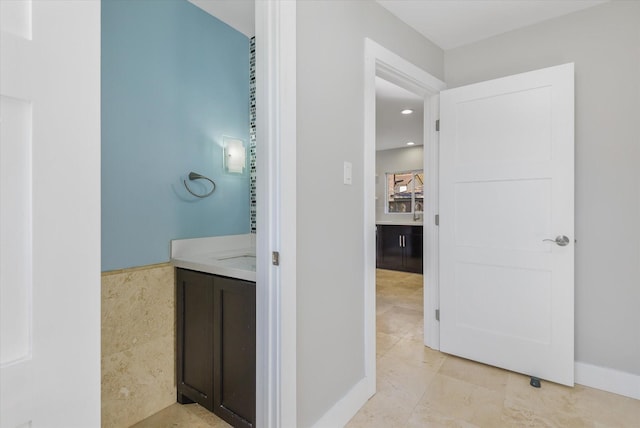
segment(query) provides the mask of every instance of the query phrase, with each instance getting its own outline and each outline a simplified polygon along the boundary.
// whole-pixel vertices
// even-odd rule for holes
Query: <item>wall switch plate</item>
[[[345,161],[344,164],[344,170],[343,181],[345,185],[351,185],[352,183],[352,163]]]

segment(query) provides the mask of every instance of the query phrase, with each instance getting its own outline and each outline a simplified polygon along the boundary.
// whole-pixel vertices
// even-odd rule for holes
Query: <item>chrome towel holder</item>
[[[198,194],[193,192],[189,187],[187,183],[187,180],[183,180],[184,185],[188,192],[192,195],[199,198],[204,198],[209,196],[215,191],[216,187],[215,182],[211,179],[207,177],[200,174],[194,172],[190,172],[187,178],[191,181],[201,179],[209,181],[212,185],[212,189],[208,193],[204,194]]]

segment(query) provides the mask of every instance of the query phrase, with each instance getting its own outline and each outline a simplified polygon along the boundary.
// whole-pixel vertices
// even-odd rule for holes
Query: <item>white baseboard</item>
[[[583,363],[575,362],[575,382],[578,384],[610,392],[632,398],[640,400],[640,376],[633,374]]]
[[[365,377],[358,383],[314,424],[312,428],[333,428],[345,426],[349,421],[368,400],[375,392],[375,384],[372,385],[371,377]]]

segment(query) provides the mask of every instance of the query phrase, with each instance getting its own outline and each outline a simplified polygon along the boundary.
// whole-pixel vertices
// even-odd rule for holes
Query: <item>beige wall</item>
[[[364,92],[364,40],[368,37],[439,78],[443,77],[443,52],[373,1],[304,1],[297,3],[297,303],[297,407],[299,428],[311,426],[364,377],[364,272],[363,193],[364,120],[363,116]],[[353,185],[343,185],[343,161],[353,162]]]
[[[445,52],[445,81],[452,87],[569,62],[575,62],[576,124],[576,249],[576,360],[582,362],[640,375],[640,159],[640,1],[618,1],[589,9],[453,50]]]
[[[169,263],[102,273],[102,428],[125,428],[176,402],[175,363],[175,313],[174,268]]]

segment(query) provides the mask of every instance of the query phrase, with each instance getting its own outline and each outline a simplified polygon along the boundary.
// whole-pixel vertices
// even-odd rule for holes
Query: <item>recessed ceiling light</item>
[[[405,109],[401,111],[401,114],[406,115],[412,114],[414,111],[411,109]]]
[[[416,144],[412,141],[408,141],[410,142],[405,143],[410,146],[414,145]]]

